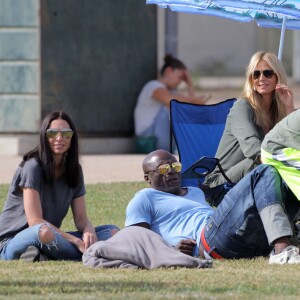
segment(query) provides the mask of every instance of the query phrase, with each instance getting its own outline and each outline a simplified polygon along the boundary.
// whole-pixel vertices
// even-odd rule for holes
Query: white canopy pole
[[[280,41],[278,55],[279,60],[283,59],[282,58],[282,56],[284,41],[285,37],[286,21],[286,16],[284,16],[282,23],[281,33],[280,37]]]
[[[296,29],[293,33],[294,38],[293,57],[292,63],[293,79],[295,82],[300,83],[300,31],[296,31]]]
[[[178,45],[178,17],[177,13],[172,11],[171,11],[168,7],[166,11],[165,28],[165,54],[170,54],[174,56],[175,57],[177,57]]]

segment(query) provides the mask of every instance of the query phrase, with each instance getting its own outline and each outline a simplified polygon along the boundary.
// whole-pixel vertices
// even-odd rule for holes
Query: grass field
[[[213,269],[191,269],[179,268],[150,270],[143,270],[93,269],[85,267],[79,262],[60,262],[48,261],[41,263],[26,263],[19,261],[0,261],[0,299],[135,299],[300,299],[300,266],[269,266],[265,257],[251,260],[231,260],[215,261]],[[135,183],[120,183],[87,185],[87,200],[88,212],[91,220],[95,225],[104,224],[115,224],[122,228],[124,222],[126,205],[136,191],[145,186],[143,182]],[[7,185],[0,185],[0,206],[3,207],[8,187]],[[63,225],[64,230],[74,230],[72,218],[69,214]]]

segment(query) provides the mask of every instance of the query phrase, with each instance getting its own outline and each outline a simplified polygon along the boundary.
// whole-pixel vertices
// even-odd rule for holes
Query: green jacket
[[[265,137],[262,144],[261,157],[263,163],[274,166],[278,171],[283,179],[299,200],[300,200],[300,108],[291,113],[277,124]]]

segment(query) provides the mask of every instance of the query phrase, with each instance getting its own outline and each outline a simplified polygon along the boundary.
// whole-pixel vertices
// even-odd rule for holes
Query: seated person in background
[[[140,92],[134,112],[135,133],[137,137],[156,137],[156,149],[162,149],[169,150],[170,145],[169,112],[169,104],[172,99],[175,98],[180,101],[201,104],[205,103],[210,96],[206,95],[196,97],[191,77],[185,65],[179,60],[169,55],[167,55],[163,66],[161,70],[159,79],[148,82]],[[186,96],[180,93],[175,93],[176,89],[181,82],[187,83],[188,95]]]
[[[248,173],[261,163],[260,157],[261,153],[261,144],[264,137],[274,126],[278,122],[282,119],[289,113],[294,110],[293,97],[292,93],[287,86],[287,77],[283,66],[277,56],[271,53],[265,52],[257,52],[252,56],[246,72],[246,81],[244,87],[242,98],[237,100],[231,110],[227,118],[226,125],[216,155],[227,176],[234,184],[240,180]],[[211,188],[227,182],[217,167],[206,179],[205,184]]]
[[[275,168],[262,164],[245,177],[229,191],[217,209],[210,207],[205,200],[203,192],[199,188],[191,187],[181,187],[181,164],[169,152],[162,150],[157,150],[147,155],[143,162],[144,179],[149,183],[150,187],[137,192],[135,196],[129,203],[126,210],[126,219],[125,226],[141,226],[149,229],[161,235],[163,239],[183,252],[191,255],[217,258],[251,258],[257,256],[267,256],[272,251],[268,263],[300,263],[299,249],[292,245],[290,239],[294,234],[290,223],[299,211],[299,203],[293,196],[282,180]]]
[[[263,163],[271,165],[276,168],[286,183],[296,196],[299,201],[300,199],[300,109],[297,109],[282,120],[266,135],[263,141],[261,154]]]
[[[51,113],[43,120],[40,131],[40,145],[23,156],[23,160],[16,171],[9,189],[4,208],[0,216],[0,258],[4,260],[10,260],[22,258],[26,261],[38,261],[50,259],[57,260],[81,260],[83,252],[94,243],[99,240],[106,240],[119,230],[115,225],[105,225],[94,228],[87,217],[85,198],[86,193],[81,165],[79,164],[78,141],[77,131],[70,117],[65,112],[57,111]],[[71,206],[73,217],[77,232],[64,232],[59,229]]]

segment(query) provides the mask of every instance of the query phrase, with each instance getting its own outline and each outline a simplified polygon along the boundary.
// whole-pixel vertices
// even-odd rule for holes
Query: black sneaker
[[[49,257],[45,254],[44,253],[40,253],[39,259],[40,263],[42,261],[48,261],[49,259]]]
[[[40,252],[40,251],[37,247],[33,246],[29,246],[25,251],[25,252],[21,254],[20,259],[27,262],[31,262],[46,261],[48,260],[48,256]]]

